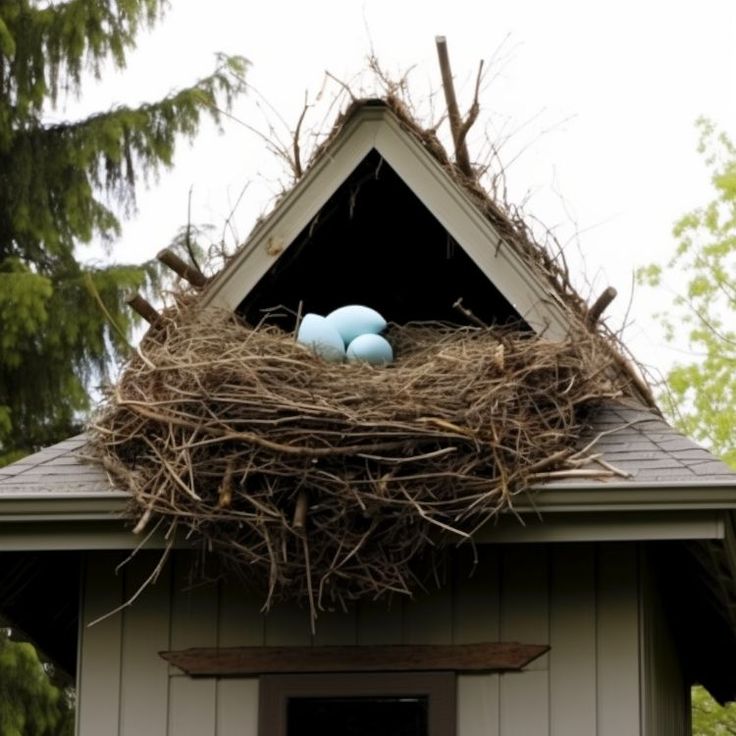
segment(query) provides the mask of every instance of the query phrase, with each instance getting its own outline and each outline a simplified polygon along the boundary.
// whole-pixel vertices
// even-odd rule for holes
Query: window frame
[[[318,674],[270,674],[260,676],[258,728],[259,736],[287,736],[287,701],[293,697],[360,697],[425,696],[428,701],[428,736],[455,736],[457,716],[456,703],[456,673],[451,671],[429,672],[382,672],[358,673],[349,671]]]

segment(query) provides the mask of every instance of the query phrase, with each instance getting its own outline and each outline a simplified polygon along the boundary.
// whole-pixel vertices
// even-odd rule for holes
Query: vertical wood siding
[[[220,589],[218,620],[218,645],[223,647],[253,645],[261,644],[265,639],[265,619],[260,610],[260,603],[240,586],[227,586]],[[241,679],[222,679],[216,682],[216,736],[257,736],[259,691],[257,678],[245,678]]]
[[[236,585],[191,585],[187,575],[193,558],[180,552],[166,573],[130,607],[93,628],[83,628],[79,736],[257,736],[258,678],[192,679],[165,665],[157,652],[191,646],[466,643],[502,640],[551,645],[551,651],[520,673],[458,675],[458,736],[640,736],[638,557],[636,545],[573,544],[482,546],[475,565],[470,550],[461,550],[448,574],[453,582],[404,602],[362,604],[350,612],[321,613],[316,636],[310,635],[307,609],[280,606],[264,617],[259,602]],[[115,555],[96,554],[88,559],[83,614],[85,621],[113,608],[131,594],[156,562],[155,556],[141,553],[117,577],[113,574]]]
[[[132,606],[126,607],[122,613],[120,713],[120,736],[162,736],[167,733],[167,706],[169,695],[168,666],[157,654],[162,648],[168,648],[170,644],[170,606],[171,574],[167,567],[155,584],[146,587]],[[124,600],[128,600],[140,589],[155,567],[156,559],[147,555],[135,557],[126,565],[122,587]]]
[[[108,552],[96,552],[85,559],[83,586],[83,609],[80,630],[81,644],[80,648],[77,727],[80,734],[102,736],[119,736],[122,619],[120,615],[113,616],[87,629],[86,624],[113,610],[123,603],[123,591],[119,579],[115,577],[115,565],[123,558],[120,554]]]
[[[636,545],[622,544],[601,545],[597,558],[596,616],[597,622],[596,642],[597,722],[596,736],[638,736],[640,732],[639,628],[638,585],[638,562]]]
[[[596,560],[590,549],[582,548],[577,544],[566,544],[555,548],[551,573],[550,598],[550,642],[551,648],[550,697],[550,736],[597,734],[597,711],[596,644],[597,628],[596,605]],[[576,656],[576,652],[589,654]]]
[[[646,557],[642,566],[642,628],[643,644],[642,648],[643,698],[644,707],[643,720],[645,736],[691,736],[690,717],[690,691],[677,656],[675,644],[659,590]]]

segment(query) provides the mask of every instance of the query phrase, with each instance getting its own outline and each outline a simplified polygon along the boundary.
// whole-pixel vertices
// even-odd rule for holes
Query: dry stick
[[[593,329],[599,320],[602,314],[614,299],[617,295],[617,290],[613,287],[609,286],[604,290],[589,309],[585,317],[585,324],[589,329]]]
[[[480,112],[479,97],[479,92],[484,63],[481,59],[479,66],[477,75],[473,101],[459,132],[459,144],[467,151],[465,140],[470,129],[475,122]],[[471,174],[473,178],[477,178],[476,172],[471,169]]]
[[[296,181],[301,178],[303,174],[303,168],[301,162],[301,156],[299,140],[301,132],[301,128],[306,114],[309,107],[307,99],[307,93],[305,93],[304,105],[297,123],[295,131],[293,135],[293,168]]]
[[[157,258],[160,262],[167,266],[179,276],[187,281],[193,286],[197,288],[203,288],[207,283],[207,279],[199,269],[187,263],[168,248],[165,248],[158,253]]]
[[[156,492],[152,494],[148,501],[144,507],[144,511],[139,520],[131,532],[136,535],[140,534],[146,527],[151,518],[157,501],[157,497],[161,495],[165,489],[165,484],[161,484]]]
[[[600,465],[604,468],[620,477],[625,478],[632,478],[632,473],[624,471],[617,467],[606,461],[601,457],[595,457],[591,459]]]
[[[156,446],[144,435],[143,440],[149,447],[153,453],[158,459],[161,465],[175,485],[194,500],[199,501],[203,500],[197,494],[195,490],[186,485],[174,468],[166,459]]]
[[[350,97],[352,103],[356,103],[358,101],[351,89],[349,85],[338,78],[328,71],[325,71],[325,76],[333,80],[345,90]]]
[[[599,432],[590,442],[570,456],[570,460],[587,455],[592,448],[605,436],[609,435],[643,422],[650,421],[649,417],[636,419],[610,429]]]
[[[358,454],[367,450],[383,450],[396,449],[404,446],[405,442],[388,442],[338,447],[305,447],[288,445],[270,441],[253,433],[230,431],[209,426],[200,427],[204,433],[214,436],[212,442],[230,440],[256,444],[265,448],[286,454],[319,457],[324,457],[334,455]],[[120,398],[117,404],[122,407],[129,407],[133,411],[156,421],[193,429],[199,426],[193,422],[184,420],[172,415],[167,416],[148,410],[144,403]],[[199,445],[206,444],[206,441],[200,441]]]
[[[425,519],[428,522],[436,525],[444,530],[467,539],[470,536],[465,532],[432,518],[422,506],[402,487],[401,490],[403,494],[421,517]]]
[[[458,448],[454,445],[449,447],[443,448],[430,452],[422,454],[399,458],[365,454],[363,453],[358,454],[357,457],[389,464],[401,464],[434,458],[457,452]]]
[[[116,565],[115,570],[116,575],[119,573],[123,566],[129,563],[135,556],[150,540],[157,531],[165,519],[162,516],[148,533],[133,549],[125,559]]]
[[[444,36],[437,36],[435,39],[445,98],[448,110],[448,115],[455,148],[455,159],[459,170],[470,179],[475,179],[465,139],[467,131],[475,118],[466,127],[460,115],[453,82],[446,39]]]
[[[173,537],[166,546],[157,564],[152,572],[129,599],[114,609],[88,623],[86,627],[91,627],[109,618],[128,607],[132,605],[147,587],[155,582],[164,566],[167,559],[174,545]]]
[[[306,570],[306,580],[310,611],[310,629],[313,636],[316,635],[316,620],[318,615],[315,604],[311,575],[309,545],[306,533],[302,538],[303,551]]]
[[[296,529],[304,529],[308,510],[308,498],[307,493],[303,488],[298,492],[292,525]]]
[[[232,503],[233,489],[233,485],[232,481],[234,469],[234,458],[230,457],[227,462],[225,472],[218,493],[218,500],[217,507],[221,509],[227,509],[231,507]]]
[[[125,302],[137,313],[150,324],[154,325],[160,321],[161,316],[157,310],[143,297],[138,293],[133,293],[125,298]]]
[[[303,300],[300,299],[297,311],[294,331],[294,335],[293,339],[295,344],[296,344],[302,320],[303,304]]]
[[[453,308],[457,309],[468,319],[476,325],[482,328],[487,329],[488,326],[480,319],[469,309],[465,307],[462,303],[462,297],[459,297],[453,305]]]

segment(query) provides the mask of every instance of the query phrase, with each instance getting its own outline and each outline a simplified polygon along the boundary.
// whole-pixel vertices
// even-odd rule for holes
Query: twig
[[[477,99],[482,68],[481,62],[475,89],[475,98],[465,121],[461,118],[455,92],[446,40],[445,36],[437,36],[435,39],[449,119],[455,150],[455,158],[458,169],[469,179],[475,179],[475,174],[472,167],[465,139],[468,131],[477,117],[479,109]]]
[[[157,259],[172,270],[179,276],[184,279],[197,288],[203,288],[207,283],[207,279],[196,265],[196,261],[192,260],[195,265],[189,265],[173,252],[169,248],[164,248],[157,255]],[[191,246],[187,245],[188,250],[191,251]],[[190,258],[193,256],[190,251]],[[187,241],[189,236],[187,233]]]
[[[156,581],[162,570],[174,545],[174,541],[172,538],[166,546],[157,564],[151,573],[130,598],[129,598],[122,604],[101,616],[87,623],[87,627],[91,627],[115,615],[126,608],[132,605],[147,588]]]
[[[602,314],[614,299],[617,295],[617,290],[609,286],[604,290],[589,309],[586,315],[585,320],[586,325],[589,329],[593,329],[599,320]]]
[[[126,303],[138,314],[146,320],[150,325],[156,325],[159,321],[161,316],[155,308],[143,297],[138,293],[133,293],[125,298]]]
[[[457,309],[470,321],[474,324],[480,327],[487,328],[487,325],[481,320],[469,309],[465,307],[462,303],[462,297],[459,297],[453,305],[453,308]]]
[[[298,181],[303,175],[303,170],[301,160],[300,146],[299,142],[302,125],[309,107],[307,99],[307,93],[305,92],[304,104],[293,135],[293,167],[295,178]]]

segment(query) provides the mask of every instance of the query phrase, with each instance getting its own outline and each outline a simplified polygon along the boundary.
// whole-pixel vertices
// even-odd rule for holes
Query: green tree
[[[678,242],[676,252],[665,270],[676,278],[686,276],[687,282],[674,301],[674,310],[661,318],[669,341],[683,336],[675,331],[686,330],[695,359],[691,363],[677,365],[666,375],[670,393],[663,397],[665,405],[683,431],[705,444],[728,463],[736,468],[736,446],[734,442],[734,429],[736,425],[736,285],[736,148],[728,136],[716,129],[712,122],[702,118],[698,123],[700,134],[699,149],[711,170],[715,197],[707,206],[690,211],[675,224],[674,234]],[[656,286],[661,284],[664,272],[659,265],[650,265],[640,271],[640,282]]]
[[[724,707],[718,705],[702,687],[694,687],[692,693],[693,736],[736,736],[736,706],[730,704]]]
[[[74,711],[70,692],[52,683],[48,666],[42,662],[33,646],[27,642],[13,641],[10,637],[10,630],[0,628],[0,712],[0,733],[4,736],[72,736],[74,725]]]
[[[244,91],[245,60],[240,57],[221,57],[216,72],[160,100],[134,108],[121,106],[74,122],[48,122],[49,113],[59,106],[67,94],[80,94],[85,80],[100,76],[112,65],[122,69],[139,29],[160,19],[166,0],[0,0],[0,466],[72,433],[88,405],[87,388],[125,348],[132,320],[121,298],[125,289],[142,287],[151,273],[134,266],[86,267],[78,261],[77,246],[97,238],[110,243],[121,232],[118,216],[133,208],[138,180],[172,164],[176,140],[195,136],[204,112],[218,120],[219,108],[228,108],[234,96]]]
[[[664,269],[657,265],[650,265],[639,272],[639,283],[660,287],[665,277],[684,278],[684,286],[674,301],[674,311],[659,315],[668,341],[681,340],[680,330],[685,329],[694,358],[690,363],[676,364],[666,376],[668,389],[661,397],[665,409],[685,433],[699,440],[732,466],[736,468],[736,445],[733,440],[736,424],[736,261],[736,148],[727,134],[718,130],[710,120],[700,119],[697,123],[700,135],[698,148],[710,169],[715,198],[708,204],[686,214],[676,223],[673,232],[677,242],[675,254]],[[692,690],[693,736],[736,736],[736,703],[720,707],[701,686]]]

